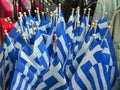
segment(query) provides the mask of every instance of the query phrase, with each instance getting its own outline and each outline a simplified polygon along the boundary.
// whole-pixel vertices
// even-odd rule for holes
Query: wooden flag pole
[[[108,33],[111,28],[111,26],[109,25],[107,30],[101,42],[101,46],[102,45]]]
[[[54,13],[50,12],[50,20],[52,23],[53,19],[53,14]]]
[[[24,33],[23,32],[22,36],[25,41],[27,41],[27,39]]]
[[[55,48],[54,46],[55,50],[56,52],[57,50],[57,46],[56,39],[57,41],[57,36],[58,35],[54,34],[54,44]]]
[[[33,33],[34,33],[34,25],[32,20],[31,19],[30,24],[31,24]]]

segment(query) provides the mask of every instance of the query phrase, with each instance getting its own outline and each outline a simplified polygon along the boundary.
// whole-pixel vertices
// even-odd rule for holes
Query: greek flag
[[[10,90],[27,90],[34,89],[32,90],[36,89],[36,87],[39,83],[40,82],[40,78],[44,75],[45,71],[45,70],[42,63],[36,55],[33,50],[29,45],[27,42],[26,44],[22,49],[19,55],[18,62],[17,62],[15,70],[14,75],[11,86],[10,85]]]
[[[54,59],[53,59],[48,72],[45,74],[41,80],[41,81],[37,87],[36,90],[67,90],[68,88],[68,86],[64,75],[63,71],[62,67],[63,68],[61,63],[58,57],[57,56],[59,55],[54,55]]]
[[[54,44],[53,40],[54,42],[53,38],[55,38],[53,36],[56,30],[57,23],[56,22],[57,17],[56,16],[53,20],[53,21],[47,35],[46,36],[46,40],[45,38],[46,42],[45,40],[46,47],[48,51],[49,56],[51,57],[53,50],[53,42]]]
[[[40,30],[36,30],[35,39],[33,47],[33,51],[35,52],[37,56],[41,61],[43,64],[43,65],[46,69],[47,70],[49,66],[49,59],[50,61],[49,57],[50,59],[47,48],[46,47],[45,42],[43,38],[43,37],[42,33],[43,34]]]
[[[5,64],[5,88],[8,89],[9,89],[9,84],[10,86],[13,76],[14,72],[15,64],[17,60],[16,50],[13,44],[10,39],[9,35],[8,35],[6,32],[3,46],[4,50],[4,58],[5,62],[4,60]]]
[[[119,74],[117,66],[117,61],[115,53],[115,51],[111,37],[110,31],[108,29],[107,19],[105,18],[103,18],[103,20],[102,18],[98,24],[99,28],[99,40],[102,44],[101,47],[103,48],[104,56],[106,62],[106,66],[108,74],[111,84],[111,86],[114,86],[116,80],[118,76],[118,72]],[[106,37],[104,37],[106,33],[107,33]]]
[[[91,37],[89,31],[86,36],[82,46],[78,52],[75,57],[76,58],[72,60],[72,62],[68,67],[65,72],[66,77],[68,81],[70,80],[76,71],[80,63],[86,54],[87,51],[93,39],[93,37]]]
[[[78,90],[76,89],[83,90],[111,90],[111,87],[109,79],[107,75],[107,73],[105,69],[105,63],[104,65],[103,55],[101,49],[101,48],[98,42],[94,39],[91,44],[88,50],[87,51],[85,56],[79,65],[76,72],[75,73],[72,78],[70,82],[69,81],[69,86],[70,90]]]
[[[60,18],[58,18],[57,28],[56,32],[57,38],[57,42],[56,40],[57,44],[57,48],[58,56],[62,64],[64,64],[66,60],[66,58],[68,54],[69,45],[67,40],[64,28],[62,27],[63,23],[63,22],[60,21]]]
[[[74,19],[74,11],[72,11],[70,15],[69,19],[66,25],[66,32],[65,30],[66,36],[67,38],[69,43],[73,43],[72,42],[74,35],[73,31]]]

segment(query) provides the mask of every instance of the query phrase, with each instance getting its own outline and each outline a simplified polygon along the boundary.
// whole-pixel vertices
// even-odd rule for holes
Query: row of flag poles
[[[28,14],[24,13],[24,14],[19,13],[19,17],[14,26],[9,34],[4,29],[5,35],[4,42],[0,49],[0,88],[4,90],[61,90],[65,90],[63,89],[70,90],[111,90],[119,74],[117,66],[117,62],[114,49],[113,44],[110,33],[110,26],[108,26],[106,15],[99,20],[97,20],[92,24],[89,19],[90,17],[90,13],[91,9],[88,9],[88,14],[85,12],[87,11],[85,8],[83,16],[80,16],[80,11],[79,6],[76,10],[72,9],[69,19],[67,23],[65,23],[61,8],[61,3],[59,6],[54,12],[50,12],[47,8],[45,12],[39,13],[39,9],[35,10],[35,15],[36,16],[32,17],[29,9]]]

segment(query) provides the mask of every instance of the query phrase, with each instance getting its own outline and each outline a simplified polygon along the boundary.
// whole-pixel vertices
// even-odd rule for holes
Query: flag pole
[[[22,34],[23,40],[27,41],[27,39],[24,33]]]
[[[103,43],[103,42],[107,36],[108,33],[111,28],[111,26],[109,25],[107,30],[101,42],[101,46]]]
[[[54,34],[54,44],[55,48],[54,46],[55,50],[56,52],[57,50],[57,46],[56,39],[57,41],[57,36],[58,35]]]
[[[53,19],[53,14],[51,10],[50,15],[50,20],[52,23]]]
[[[34,25],[31,19],[30,23],[32,27],[32,31],[34,34]]]

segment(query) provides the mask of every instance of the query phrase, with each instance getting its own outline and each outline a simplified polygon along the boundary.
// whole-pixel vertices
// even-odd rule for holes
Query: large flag
[[[71,13],[68,21],[66,25],[66,31],[65,32],[69,43],[71,43],[73,39],[74,35],[73,31],[74,19],[74,8]]]
[[[69,44],[66,37],[65,31],[63,27],[63,21],[62,23],[60,19],[62,18],[58,18],[57,27],[56,31],[57,39],[56,41],[57,45],[58,58],[59,58],[62,64],[62,65],[66,62],[66,58],[68,54],[69,46]]]
[[[71,47],[73,54],[73,58],[74,60],[77,53],[78,53],[82,45],[85,38],[86,29],[87,25],[86,27],[87,23],[87,19],[88,19],[86,15],[86,13],[84,13],[84,15],[82,17],[81,22],[76,22],[77,24],[76,25],[76,29],[74,31],[74,37],[72,43],[72,49]],[[81,23],[81,24],[80,25],[80,23]]]
[[[67,90],[68,88],[68,87],[65,76],[64,75],[63,69],[61,68],[63,68],[61,63],[58,57],[57,56],[59,55],[55,54],[53,55],[54,57],[54,59],[52,59],[51,64],[49,70],[43,77],[41,80],[41,81],[37,87],[36,90]]]
[[[111,84],[111,86],[114,86],[116,80],[118,76],[118,72],[119,74],[118,70],[117,61],[115,53],[115,51],[111,36],[108,26],[107,20],[106,17],[102,18],[98,23],[98,28],[96,33],[100,33],[98,34],[99,36],[99,40],[101,44],[101,46],[103,49],[104,54],[104,58],[106,62],[106,66],[108,74]]]
[[[45,73],[44,70],[45,70],[42,64],[42,63],[34,52],[32,48],[30,47],[28,43],[24,44],[26,45],[21,49],[21,51],[19,55],[18,62],[17,62],[15,70],[14,75],[11,86],[10,85],[10,90],[28,90],[32,89],[35,90],[37,85],[39,84],[40,80],[40,79],[44,74]]]
[[[64,30],[66,29],[66,25],[63,15],[61,8],[61,4],[59,4],[58,12],[58,16],[59,20],[60,21],[62,26]]]
[[[87,51],[85,56],[79,65],[79,67],[78,67],[76,72],[73,76],[70,82],[69,81],[69,86],[70,90],[78,90],[76,89],[83,90],[111,90],[111,87],[109,79],[107,75],[106,69],[104,68],[106,68],[104,63],[103,56],[100,45],[99,44],[96,40],[97,39],[94,39],[91,44],[88,50]]]
[[[51,26],[49,30],[47,35],[46,36],[46,38],[45,36],[45,35],[43,36],[47,39],[45,39],[45,43],[48,51],[49,56],[51,57],[53,50],[53,45],[54,41],[53,43],[54,39],[53,41],[54,36],[53,38],[55,31],[56,33],[57,25],[56,20],[58,17],[59,16],[55,16],[53,19],[53,22],[52,20]]]
[[[4,58],[5,62],[4,60],[5,66],[5,88],[8,89],[9,89],[9,86],[11,83],[14,72],[15,65],[17,60],[16,50],[13,44],[10,39],[9,35],[5,32],[5,37],[3,46],[4,50]]]
[[[45,41],[43,37],[43,32],[39,31],[41,30],[36,30],[35,38],[33,48],[34,53],[36,53],[37,57],[40,59],[43,64],[43,65],[45,68],[47,70],[49,66],[49,59],[50,61],[49,57],[50,59],[48,52],[47,47],[46,49]]]
[[[86,36],[82,46],[77,54],[76,53],[75,59],[72,60],[72,62],[68,67],[67,69],[66,67],[65,74],[68,81],[69,83],[69,81],[72,77],[76,71],[80,63],[86,54],[87,51],[93,39],[93,36],[92,38],[89,32],[88,32]]]

